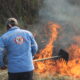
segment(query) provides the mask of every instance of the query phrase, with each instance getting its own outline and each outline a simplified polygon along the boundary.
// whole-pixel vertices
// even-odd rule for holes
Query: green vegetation
[[[17,18],[20,23],[20,25],[24,25],[23,26],[25,25],[26,27],[26,24],[33,24],[35,22],[38,17],[38,11],[40,7],[42,0],[5,0],[7,1],[3,0],[0,0],[0,31],[4,26],[5,22],[7,18],[12,17],[13,17]]]

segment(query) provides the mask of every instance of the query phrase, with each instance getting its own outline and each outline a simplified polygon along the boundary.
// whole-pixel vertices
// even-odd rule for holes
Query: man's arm
[[[31,46],[32,56],[34,56],[38,50],[38,46],[35,40],[33,35],[31,33]]]

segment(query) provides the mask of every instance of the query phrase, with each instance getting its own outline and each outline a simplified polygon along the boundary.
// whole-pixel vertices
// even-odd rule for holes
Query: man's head
[[[11,27],[18,26],[18,21],[14,18],[9,18],[6,22],[7,29],[10,29]]]

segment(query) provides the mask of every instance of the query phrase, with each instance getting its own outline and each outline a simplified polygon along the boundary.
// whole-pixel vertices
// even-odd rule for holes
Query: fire
[[[72,44],[70,48],[68,48],[68,50],[70,54],[68,55],[70,55],[70,59],[79,59],[80,57],[80,46],[73,44],[73,46]]]
[[[56,24],[53,24],[51,21],[48,25],[48,29],[49,28],[51,33],[50,37],[49,42],[43,50],[41,50],[39,54],[34,57],[37,57],[39,59],[49,57],[51,57],[53,52],[52,50],[53,48],[53,44],[57,38],[58,34],[58,28],[59,30],[60,26]]]
[[[52,75],[56,75],[60,74],[61,75],[65,75],[69,76],[76,77],[80,78],[80,46],[73,44],[75,45],[71,45],[68,49],[66,49],[69,54],[70,58],[67,64],[66,63],[65,61],[61,59],[62,60],[56,60],[58,61],[52,60],[47,60],[36,62],[34,62],[35,66],[35,72],[39,73],[40,74],[45,74],[47,77],[47,74],[50,75],[48,74]],[[45,48],[38,53],[35,57],[36,59],[40,59],[50,57],[53,55],[53,51],[54,45],[53,45],[56,40],[58,37],[58,29],[61,27],[57,24],[55,24],[51,22],[48,24],[48,28],[49,28],[51,33],[50,36],[49,42],[45,47]]]
[[[49,42],[44,49],[40,51],[40,53],[35,56],[36,57],[36,59],[42,59],[42,58],[51,57],[53,53],[53,48],[54,47],[53,44],[57,38],[58,35],[58,30],[61,27],[58,25],[57,24],[54,24],[51,22],[48,24],[48,27],[50,29],[51,35],[50,35],[50,39]],[[35,63],[36,66],[35,67],[36,67],[36,70],[35,71],[40,73],[43,73],[43,72],[49,72],[49,70],[52,71],[53,74],[53,71],[55,70],[55,67],[54,66],[49,66],[49,65],[54,65],[56,63],[50,60],[48,60],[43,62],[37,62]],[[54,68],[53,68],[54,67]],[[51,69],[51,70],[50,69]],[[52,70],[53,69],[53,70]]]
[[[70,57],[70,62],[69,60],[68,65],[70,69],[69,69],[71,73],[70,75],[72,75],[76,77],[79,77],[80,79],[80,46],[74,44],[69,47],[71,48],[68,48],[68,50],[70,54],[69,53]]]

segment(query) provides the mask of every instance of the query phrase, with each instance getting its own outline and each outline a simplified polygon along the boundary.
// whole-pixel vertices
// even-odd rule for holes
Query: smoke
[[[74,2],[74,0],[72,0],[68,1],[70,0],[44,0],[44,5],[42,9],[41,8],[39,15],[40,13],[40,17],[41,16],[49,20],[49,19],[57,21],[58,21],[62,22],[61,21],[74,22],[76,25],[78,23],[79,25],[80,21],[80,6],[79,6],[72,4],[71,5],[71,1],[72,1]],[[79,0],[75,0],[77,2]],[[76,22],[76,20],[77,20],[77,21]]]
[[[39,12],[40,20],[41,23],[45,23],[49,21],[52,21],[56,23],[61,25],[62,27],[60,31],[58,39],[55,43],[55,45],[56,47],[65,48],[74,43],[75,43],[79,44],[80,46],[80,42],[78,43],[73,39],[75,36],[80,36],[80,30],[79,32],[80,28],[80,0],[44,0],[43,6],[40,10]]]

